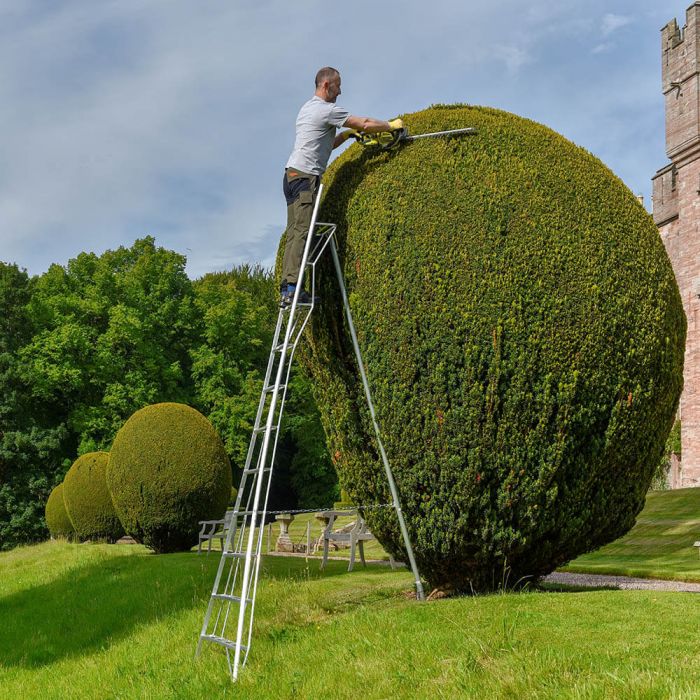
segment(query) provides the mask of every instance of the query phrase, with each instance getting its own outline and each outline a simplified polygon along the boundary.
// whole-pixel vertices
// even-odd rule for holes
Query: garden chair
[[[199,533],[198,554],[201,554],[203,542],[207,541],[207,554],[211,553],[211,545],[213,540],[218,538],[220,542],[221,548],[223,551],[223,542],[227,531],[230,526],[233,513],[233,510],[228,510],[225,514],[224,519],[199,521],[201,528]]]

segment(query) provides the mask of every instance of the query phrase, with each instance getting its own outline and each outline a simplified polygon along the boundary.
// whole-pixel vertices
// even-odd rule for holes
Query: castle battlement
[[[700,145],[700,2],[696,2],[687,9],[685,26],[680,30],[675,19],[662,28],[662,91],[665,97],[666,107],[666,150],[669,158],[673,158],[683,151]]]

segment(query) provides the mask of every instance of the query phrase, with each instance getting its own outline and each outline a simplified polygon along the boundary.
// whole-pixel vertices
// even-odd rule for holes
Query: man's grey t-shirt
[[[350,113],[344,109],[315,95],[302,106],[296,119],[296,138],[294,148],[287,163],[287,168],[294,168],[306,173],[317,175],[322,175],[326,168],[332,151],[337,128],[343,126]]]

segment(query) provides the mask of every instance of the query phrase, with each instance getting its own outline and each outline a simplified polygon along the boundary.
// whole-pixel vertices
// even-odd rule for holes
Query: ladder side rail
[[[284,344],[280,354],[281,358],[277,371],[275,386],[272,394],[261,453],[261,462],[264,466],[269,445],[272,421],[274,415],[279,391],[279,387],[288,347],[292,324],[302,286],[304,271],[310,248],[324,184],[320,184],[306,240],[293,300],[289,312],[289,321],[286,328]],[[253,514],[251,520],[245,559],[239,615],[234,658],[233,679],[237,678],[244,624],[251,570],[251,563],[258,507],[261,493],[262,481],[257,478],[253,508]]]
[[[275,349],[278,343],[282,324],[282,314],[278,314],[275,331],[273,335],[272,347],[269,357],[259,403],[253,430],[245,463],[240,486],[237,494],[236,505],[238,505],[242,497],[243,488],[248,474],[246,470],[250,468],[258,436],[257,430],[261,424],[261,420],[267,399],[265,389],[269,384],[275,362],[277,353]]]
[[[422,601],[426,599],[422,584],[415,560],[412,547],[401,508],[398,493],[381,437],[368,382],[361,355],[345,287],[340,263],[335,242],[331,242],[331,251],[336,271],[349,328],[362,381],[381,457],[390,488],[394,505],[415,581],[417,598]]]
[[[277,422],[277,428],[271,454],[270,465],[273,466],[280,433],[283,409],[286,404],[286,397],[289,385],[294,354],[308,321],[315,306],[315,266],[336,230],[336,224],[319,223],[315,226],[324,226],[330,229],[326,238],[322,243],[321,250],[317,251],[316,260],[308,265],[312,268],[312,304],[292,344],[286,364],[286,373],[283,384],[283,390]],[[256,550],[257,557],[255,563],[255,569],[252,575],[253,585],[253,591],[251,597],[249,623],[247,636],[248,640],[246,653],[241,665],[245,664],[251,644],[254,615],[262,547],[264,529],[261,525],[259,529]],[[265,494],[263,512],[266,512],[272,478],[270,471]]]
[[[318,262],[328,246],[330,239],[334,236],[337,226],[336,224],[320,222],[316,222],[316,227],[324,227],[316,236],[319,239],[314,250],[313,257],[309,264],[315,266]]]
[[[256,548],[256,559],[254,563],[254,570],[251,575],[253,588],[251,598],[247,638],[248,639],[246,653],[241,665],[245,664],[251,644],[257,588],[259,577],[264,529],[262,520],[258,532]],[[279,412],[277,418],[275,437],[270,454],[270,468],[274,463],[279,437],[283,411],[291,375],[292,361],[303,327],[296,341],[291,347],[283,387]],[[263,508],[261,512],[266,513],[272,479],[272,474],[270,469],[268,476]]]
[[[237,529],[237,523],[238,517],[234,509],[234,514],[231,519],[231,523],[227,532],[225,542],[209,600],[195,654],[197,658],[201,651],[203,636],[207,634],[215,604],[217,599],[212,596],[218,593],[223,573],[225,568],[228,563],[224,552],[231,551],[231,543],[235,536]],[[226,579],[225,590],[229,589],[232,573],[234,578],[231,591],[235,585],[235,581],[238,571],[238,560],[231,563]],[[213,626],[213,632],[215,632],[219,624],[220,619],[223,606],[219,604]],[[243,515],[243,524],[240,530],[241,536],[245,531],[245,519],[248,515]],[[240,506],[240,498],[237,494],[237,506]]]
[[[246,470],[252,461],[257,441],[257,432],[263,412],[266,399],[264,388],[268,385],[277,352],[275,348],[279,341],[279,337],[282,324],[281,313],[278,317],[273,337],[272,347],[268,360],[265,377],[256,416],[254,427],[249,445],[245,466],[241,477],[234,507],[234,512],[224,545],[224,551],[231,551],[232,542],[239,549],[245,532],[245,514],[239,531],[238,524],[238,515],[240,511],[248,474]],[[196,656],[201,653],[202,635],[206,635],[216,599],[212,596],[218,593],[224,569],[227,563],[226,557],[222,554],[203,623],[202,631],[197,645]],[[240,561],[235,559],[230,565],[225,585],[225,591],[234,590],[238,572]],[[214,629],[217,628],[220,618],[222,606],[220,606],[214,624]],[[235,534],[239,535],[237,540]]]

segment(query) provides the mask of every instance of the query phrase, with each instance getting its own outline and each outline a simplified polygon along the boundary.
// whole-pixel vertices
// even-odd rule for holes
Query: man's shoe
[[[280,304],[280,308],[284,309],[288,308],[292,304],[294,296],[294,292],[287,291],[287,293],[283,295]],[[307,291],[302,289],[300,292],[298,300],[298,304],[307,305],[311,305],[313,301],[312,297]],[[315,299],[318,300],[318,295]]]
[[[311,296],[307,291],[302,289],[299,295],[298,302],[300,304],[311,304],[313,300]]]

